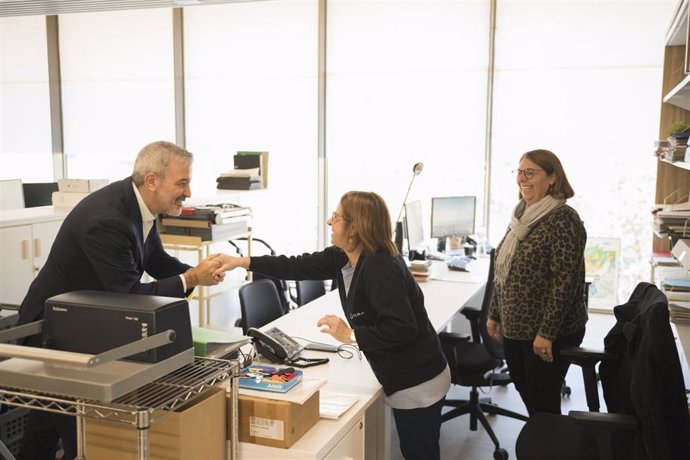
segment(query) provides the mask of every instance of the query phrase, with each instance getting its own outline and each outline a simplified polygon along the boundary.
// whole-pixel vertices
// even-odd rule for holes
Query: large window
[[[0,164],[0,179],[21,178],[24,182],[39,181],[53,181],[53,176],[47,55],[46,32],[46,19],[42,16],[0,18]]]
[[[253,226],[254,236],[264,239],[280,253],[299,253],[316,250],[317,230],[317,0],[299,1],[285,1],[230,4],[185,8],[184,15],[187,146],[196,156],[193,189],[197,197],[212,197],[217,200],[225,199],[251,206],[254,212]],[[233,156],[236,151],[269,151],[269,174],[268,189],[241,193],[225,191],[215,193],[216,179],[220,173],[233,169]]]
[[[648,279],[651,247],[651,207],[653,198],[656,159],[653,154],[653,141],[657,135],[664,37],[675,1],[619,2],[565,2],[504,0],[499,2],[497,22],[495,104],[494,108],[491,216],[491,239],[496,245],[505,232],[511,211],[517,202],[517,187],[509,172],[516,168],[522,153],[537,148],[547,148],[559,156],[576,193],[570,203],[580,213],[590,238],[611,238],[620,240],[619,270],[621,298],[626,298],[637,282]]]
[[[431,196],[478,195],[482,207],[484,175],[484,136],[488,41],[488,2],[472,1],[377,1],[357,2],[333,0],[329,2],[328,18],[327,145],[329,206],[334,209],[343,192],[354,189],[376,191],[386,200],[394,220],[397,215],[415,163],[424,162],[424,170],[416,180],[408,201],[421,200],[426,237],[429,237]]]
[[[137,153],[144,145],[157,140],[175,141],[172,13],[170,9],[154,9],[97,13],[69,14],[59,16],[61,73],[63,81],[64,147],[67,158],[67,175],[72,178],[107,178],[113,180],[121,179],[131,174],[132,165]]]

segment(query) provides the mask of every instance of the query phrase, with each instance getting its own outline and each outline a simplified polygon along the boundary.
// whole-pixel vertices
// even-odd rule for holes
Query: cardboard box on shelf
[[[226,427],[226,393],[224,388],[213,387],[182,408],[153,421],[150,426],[149,437],[149,458],[158,460],[207,459],[225,459],[227,452]],[[86,418],[86,455],[91,460],[105,459],[132,460],[138,459],[137,430],[135,426],[124,423],[90,418]]]
[[[109,179],[58,179],[58,188],[59,192],[70,192],[90,193],[104,187],[109,184]]]
[[[281,400],[276,400],[244,395],[239,395],[239,438],[241,442],[245,442],[274,447],[289,448],[318,422],[320,417],[319,410],[319,392],[317,391],[302,404]],[[228,428],[228,433],[232,432]]]

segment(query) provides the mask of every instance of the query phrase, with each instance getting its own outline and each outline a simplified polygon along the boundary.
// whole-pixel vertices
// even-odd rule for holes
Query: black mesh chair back
[[[243,286],[239,290],[239,295],[242,318],[242,329],[245,334],[250,327],[258,328],[284,315],[283,314],[282,306],[275,285],[271,280],[265,279],[261,279]]]
[[[300,307],[313,300],[326,294],[324,282],[320,280],[298,280],[296,283],[297,303]]]

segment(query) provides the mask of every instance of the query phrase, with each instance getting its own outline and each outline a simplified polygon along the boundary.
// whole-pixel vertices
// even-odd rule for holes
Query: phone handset
[[[265,333],[255,328],[248,328],[247,335],[251,337],[258,352],[274,363],[287,363],[298,356],[304,348],[301,345],[278,328],[274,327],[265,332]]]
[[[257,351],[273,363],[288,364],[295,367],[305,368],[330,362],[328,358],[304,358],[299,356],[304,347],[292,338],[276,327],[274,327],[264,332],[254,328],[249,328],[246,334],[252,338]]]

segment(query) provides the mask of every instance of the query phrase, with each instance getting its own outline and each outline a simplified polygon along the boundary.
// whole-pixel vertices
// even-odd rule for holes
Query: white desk
[[[391,414],[382,401],[382,389],[365,358],[360,361],[357,357],[348,360],[340,358],[337,354],[305,351],[303,357],[329,357],[331,361],[325,365],[304,369],[305,378],[320,378],[328,380],[321,391],[353,394],[359,397],[358,403],[337,420],[322,419],[288,450],[240,442],[240,459],[290,458],[299,459],[334,459],[333,450],[338,444],[364,421],[365,444],[353,458],[386,459],[390,457],[390,432]],[[431,268],[431,277],[446,278],[454,281],[443,281],[432,279],[420,285],[425,296],[425,303],[431,322],[438,331],[445,328],[459,310],[485,282],[489,264],[488,258],[477,260],[471,273],[449,272],[443,262],[434,262]],[[331,336],[320,332],[316,325],[318,320],[325,314],[343,315],[337,292],[331,292],[262,328],[276,326],[291,336],[327,343],[338,344]]]

